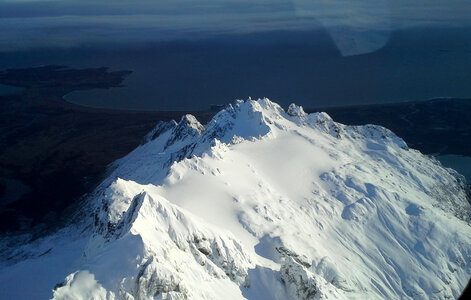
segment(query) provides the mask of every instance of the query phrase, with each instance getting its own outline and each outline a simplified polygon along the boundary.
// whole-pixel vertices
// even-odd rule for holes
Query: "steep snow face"
[[[385,128],[369,125],[353,127],[336,123],[325,113],[306,114],[301,107],[291,105],[287,111],[267,99],[254,100],[238,101],[219,113],[204,127],[191,115],[184,116],[180,122],[160,123],[146,138],[146,142],[125,157],[115,162],[111,174],[89,197],[89,201],[82,213],[82,222],[13,252],[15,259],[5,260],[0,275],[0,298],[32,299],[23,291],[30,288],[39,298],[74,299],[285,299],[399,298],[404,299],[457,298],[471,276],[471,253],[470,206],[467,200],[464,178],[452,170],[443,168],[437,161],[407,147],[404,141]],[[40,271],[42,275],[28,274],[30,269]]]

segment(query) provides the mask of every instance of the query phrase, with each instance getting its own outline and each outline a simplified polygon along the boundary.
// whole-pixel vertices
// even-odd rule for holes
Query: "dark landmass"
[[[56,65],[48,65],[46,66],[18,69],[8,69],[0,73],[0,84],[25,88],[32,90],[37,89],[39,93],[58,94],[65,94],[72,91],[95,88],[99,88],[108,89],[114,87],[123,87],[122,81],[133,72],[128,70],[109,72],[107,67],[80,69],[72,69],[66,66]]]
[[[105,171],[108,164],[128,153],[141,143],[144,136],[160,121],[178,120],[185,113],[192,113],[202,120],[208,120],[212,112],[152,112],[118,111],[89,108],[72,104],[63,100],[63,95],[74,90],[100,87],[105,88],[120,86],[124,76],[130,72],[107,72],[107,68],[77,70],[54,66],[38,68],[11,70],[1,73],[0,83],[25,87],[24,91],[19,94],[8,96],[0,96],[0,233],[23,229],[27,231],[33,226],[42,226],[60,223],[64,217],[65,209],[79,200],[81,195],[91,190],[99,182]],[[9,182],[17,182],[28,187],[23,194],[9,204],[12,199],[4,199]],[[25,75],[23,83],[21,74]]]
[[[46,226],[57,225],[67,219],[67,208],[78,203],[82,195],[92,190],[104,175],[108,164],[125,155],[141,143],[144,136],[160,121],[179,120],[184,113],[192,113],[204,124],[215,114],[214,110],[192,112],[174,111],[147,112],[99,109],[83,107],[63,101],[63,96],[71,91],[92,88],[108,88],[121,86],[124,76],[130,75],[128,71],[110,72],[105,68],[75,70],[59,66],[47,66],[39,68],[8,70],[0,73],[0,83],[24,87],[24,92],[9,96],[0,96],[0,233],[13,232],[30,232],[33,227],[39,231]],[[305,111],[326,111],[336,121],[350,125],[378,124],[390,129],[403,138],[410,146],[428,154],[458,154],[471,156],[471,99],[436,99],[427,101],[377,105],[311,109]],[[7,194],[12,194],[18,199],[6,199]],[[21,192],[9,193],[13,188]]]
[[[471,99],[440,98],[423,101],[398,103],[330,108],[321,108],[308,111],[326,111],[336,122],[352,125],[374,124],[386,127],[405,140],[411,148],[417,149],[426,154],[442,155],[447,154],[453,154],[471,156]]]

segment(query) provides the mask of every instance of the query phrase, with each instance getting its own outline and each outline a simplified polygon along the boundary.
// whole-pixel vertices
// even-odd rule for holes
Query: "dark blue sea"
[[[352,56],[342,56],[327,33],[321,30],[279,31],[227,35],[195,40],[177,40],[144,44],[97,47],[52,48],[0,53],[0,69],[55,64],[67,65],[75,68],[108,66],[112,71],[125,69],[134,71],[124,82],[127,87],[72,92],[65,97],[68,101],[82,105],[105,108],[143,110],[205,110],[212,104],[225,104],[237,99],[267,97],[283,105],[294,102],[310,108],[314,107],[337,106],[421,100],[437,97],[471,97],[471,28],[434,29],[429,27],[392,31],[386,46],[372,53]]]

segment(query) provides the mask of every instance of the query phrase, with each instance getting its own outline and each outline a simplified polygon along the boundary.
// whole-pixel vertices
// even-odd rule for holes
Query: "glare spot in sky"
[[[317,19],[323,26],[330,35],[333,41],[342,55],[347,56],[355,55],[373,52],[383,47],[387,42],[389,38],[391,29],[390,18],[390,10],[387,0],[358,0],[354,1],[338,0],[293,0],[295,4],[295,11],[300,16],[311,17]]]

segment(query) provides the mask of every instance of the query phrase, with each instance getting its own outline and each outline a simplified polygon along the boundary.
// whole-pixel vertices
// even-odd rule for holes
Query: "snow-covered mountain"
[[[432,299],[457,298],[471,276],[471,208],[467,200],[464,178],[451,169],[444,168],[435,160],[407,147],[404,141],[385,128],[371,125],[347,126],[335,122],[325,113],[305,114],[301,107],[291,105],[287,111],[267,99],[238,101],[221,111],[205,127],[189,114],[179,122],[161,123],[146,137],[146,142],[111,166],[110,174],[87,199],[73,224],[55,233],[14,249],[5,244],[0,272],[0,299],[356,299]]]

